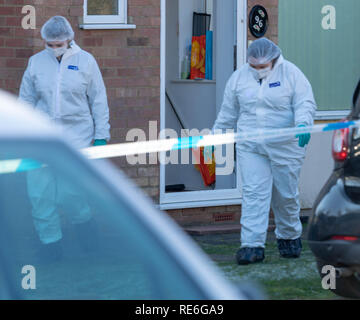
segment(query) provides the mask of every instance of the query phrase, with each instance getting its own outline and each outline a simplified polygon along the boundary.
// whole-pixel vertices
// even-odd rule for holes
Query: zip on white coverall
[[[109,112],[105,87],[101,73],[94,57],[83,50],[72,41],[69,48],[62,58],[60,63],[52,53],[44,50],[31,57],[21,83],[19,98],[46,114],[51,120],[60,125],[70,144],[76,148],[90,147],[92,140],[98,139],[110,140]],[[59,208],[64,208],[74,224],[83,223],[91,218],[90,208],[81,192],[61,177],[53,172],[52,168],[48,167],[27,172],[28,194],[33,207],[32,212],[35,227],[43,244],[53,243],[62,238]]]
[[[296,137],[287,137],[253,142],[248,141],[236,144],[237,158],[239,163],[242,183],[241,247],[265,247],[270,206],[274,212],[276,228],[275,233],[277,239],[289,239],[293,240],[300,237],[302,232],[298,187],[300,172],[305,156],[306,148],[299,147]],[[280,55],[270,74],[260,82],[254,76],[248,63],[233,73],[226,86],[223,103],[212,130],[237,128],[237,132],[246,132],[259,129],[270,129],[292,127],[302,124],[309,126],[313,125],[313,119],[316,110],[316,106],[311,85],[303,73],[293,64],[285,59]]]

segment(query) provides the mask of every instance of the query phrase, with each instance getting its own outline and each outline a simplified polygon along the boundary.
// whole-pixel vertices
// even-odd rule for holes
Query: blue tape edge
[[[349,127],[355,125],[355,122],[353,121],[348,121],[350,122],[346,122],[334,123],[330,124],[325,127],[324,127],[323,131],[331,131],[335,130],[344,129]]]
[[[196,148],[199,141],[203,139],[203,137],[201,136],[196,136],[192,137],[178,138],[178,143],[174,145],[171,149],[172,150],[177,150],[191,148]]]

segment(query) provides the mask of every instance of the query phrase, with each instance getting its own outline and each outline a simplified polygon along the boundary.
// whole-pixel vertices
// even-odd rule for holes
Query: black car
[[[338,295],[351,298],[360,298],[360,127],[351,127],[334,131],[332,147],[332,154],[335,161],[335,166],[332,174],[318,196],[315,202],[312,216],[309,222],[308,237],[310,248],[316,257],[319,272],[323,278],[327,274],[322,271],[324,266],[334,267],[335,275],[335,285],[331,290]],[[360,81],[353,96],[353,107],[346,121],[355,121],[360,119]]]

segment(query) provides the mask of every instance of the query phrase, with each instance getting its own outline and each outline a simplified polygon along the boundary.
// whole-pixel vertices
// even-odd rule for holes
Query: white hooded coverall
[[[44,50],[31,57],[21,83],[19,98],[31,105],[36,109],[43,112],[53,121],[59,125],[70,144],[76,148],[82,148],[89,147],[92,141],[98,139],[110,140],[109,112],[106,91],[102,76],[95,58],[90,54],[82,50],[72,41],[69,48],[63,56],[60,63],[50,51]],[[42,242],[46,244],[54,242],[62,238],[60,219],[58,211],[59,206],[66,207],[71,215],[73,223],[80,223],[88,221],[91,217],[90,208],[79,190],[75,190],[60,177],[55,175],[50,167],[37,170],[29,171],[27,176],[28,192],[33,209],[32,213],[36,229]]]
[[[306,149],[299,147],[298,140],[295,136],[254,142],[248,141],[237,144],[237,154],[240,168],[243,194],[241,221],[241,247],[265,247],[270,205],[273,210],[276,224],[275,234],[278,239],[295,239],[301,237],[302,227],[299,216],[300,210],[298,185],[300,172],[304,159]],[[313,125],[313,118],[316,110],[316,106],[311,86],[303,73],[293,64],[285,59],[280,55],[270,74],[260,83],[256,78],[248,63],[233,73],[226,86],[223,103],[212,130],[237,128],[237,132],[247,132],[258,129],[270,129],[292,127],[302,124],[309,126]]]

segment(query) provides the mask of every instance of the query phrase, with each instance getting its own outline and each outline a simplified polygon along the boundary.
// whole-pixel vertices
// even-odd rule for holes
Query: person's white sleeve
[[[239,110],[239,106],[238,101],[236,95],[236,86],[237,78],[234,73],[226,84],[223,101],[221,108],[216,120],[212,129],[212,134],[214,134],[216,130],[231,129],[235,130],[238,117]]]
[[[97,63],[95,59],[93,59],[92,64],[92,71],[90,74],[91,79],[90,80],[87,91],[88,99],[90,107],[94,121],[95,127],[95,131],[94,140],[110,140],[109,110],[105,85],[102,76],[101,72]]]
[[[310,83],[303,73],[298,69],[293,79],[294,83],[294,93],[292,102],[293,104],[295,119],[295,126],[302,124],[308,126],[312,126],[314,122],[314,118],[317,107],[314,97],[312,88]]]
[[[35,107],[37,102],[37,97],[33,81],[31,74],[32,63],[32,59],[30,57],[28,64],[28,65],[23,76],[19,92],[19,100],[20,100],[29,104]]]

